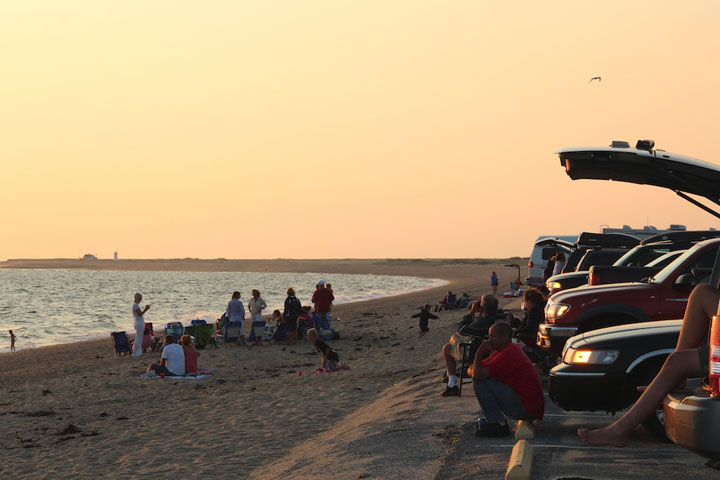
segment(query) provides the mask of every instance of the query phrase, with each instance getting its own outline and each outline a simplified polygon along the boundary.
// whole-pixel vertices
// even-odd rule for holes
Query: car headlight
[[[558,319],[564,316],[569,311],[571,306],[567,304],[560,303],[556,303],[550,300],[547,303],[545,310],[545,315],[548,323],[554,323]]]
[[[564,363],[572,365],[608,365],[614,363],[617,359],[619,355],[619,351],[611,350],[599,350],[579,349],[569,348],[564,352],[563,359]]]
[[[562,287],[561,283],[557,281],[553,281],[555,282],[547,282],[547,287],[550,292],[554,292],[556,290],[560,290]]]

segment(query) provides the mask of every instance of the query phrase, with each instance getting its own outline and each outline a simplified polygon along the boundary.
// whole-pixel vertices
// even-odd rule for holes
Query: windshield
[[[632,249],[620,257],[613,265],[614,266],[622,267],[639,266],[645,266],[650,262],[656,259],[669,251],[669,248],[665,247],[660,248],[656,246],[640,246]]]
[[[682,265],[686,260],[694,255],[705,246],[704,242],[696,245],[686,251],[654,276],[651,280],[652,283],[662,283]],[[717,247],[712,251],[717,253]],[[712,253],[713,256],[716,253]],[[712,267],[711,263],[710,267]]]

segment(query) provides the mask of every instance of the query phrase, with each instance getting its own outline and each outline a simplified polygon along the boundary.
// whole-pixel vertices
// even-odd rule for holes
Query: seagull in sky
[[[596,81],[601,82],[602,78],[599,76],[595,76],[590,79],[588,83],[592,82],[594,80],[598,80]]]

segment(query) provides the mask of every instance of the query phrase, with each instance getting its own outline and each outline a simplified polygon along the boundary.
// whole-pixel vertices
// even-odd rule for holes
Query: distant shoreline
[[[398,267],[412,271],[412,275],[424,277],[434,277],[431,269],[458,266],[482,266],[514,263],[524,267],[529,259],[520,257],[513,257],[504,259],[322,259],[201,259],[193,258],[171,259],[96,259],[92,260],[78,259],[9,259],[0,263],[0,269],[63,269],[143,271],[242,272],[332,273],[377,274],[397,275]]]

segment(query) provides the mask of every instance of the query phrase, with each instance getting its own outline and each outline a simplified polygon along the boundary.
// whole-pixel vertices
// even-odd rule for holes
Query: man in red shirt
[[[316,290],[313,295],[311,300],[315,305],[315,312],[319,314],[322,319],[329,325],[329,316],[334,298],[332,290],[325,288],[325,282],[321,279],[316,286]]]
[[[473,364],[468,371],[473,380],[473,387],[479,403],[485,415],[484,427],[478,426],[477,436],[488,437],[503,436],[511,434],[504,415],[519,420],[529,420],[542,419],[544,410],[544,398],[542,386],[537,372],[520,345],[512,343],[512,328],[507,322],[497,322],[489,330],[489,340],[483,341],[476,353]],[[492,354],[488,358],[483,358],[492,350]]]

